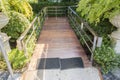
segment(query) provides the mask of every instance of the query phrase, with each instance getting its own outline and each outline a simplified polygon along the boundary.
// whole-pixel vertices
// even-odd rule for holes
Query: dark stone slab
[[[40,58],[42,59],[38,59],[37,64],[37,69],[60,69],[60,59],[58,58]]]
[[[73,58],[61,59],[61,70],[75,68],[83,68],[84,67],[82,59],[79,57],[75,57],[77,58]]]
[[[46,64],[45,68],[48,69],[60,69],[60,59],[58,58],[47,58],[46,60]]]
[[[37,65],[36,69],[45,69],[45,66],[46,58],[42,58],[37,60]]]

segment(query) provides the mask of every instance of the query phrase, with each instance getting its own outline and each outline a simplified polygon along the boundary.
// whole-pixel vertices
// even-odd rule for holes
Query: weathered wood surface
[[[74,32],[71,28],[68,22],[67,18],[49,18],[47,19],[46,19],[42,30],[39,38],[37,44],[36,42],[36,47],[34,52],[33,55],[33,56],[29,65],[29,66],[28,70],[36,70],[36,67],[37,59],[42,58],[67,58],[78,57],[82,57],[84,64],[85,67],[90,67],[91,65],[91,64],[86,55],[76,36]]]

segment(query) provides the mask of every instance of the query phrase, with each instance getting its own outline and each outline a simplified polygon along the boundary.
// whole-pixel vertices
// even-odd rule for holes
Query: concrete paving
[[[25,77],[22,77],[21,80],[101,80],[100,77],[99,71],[95,68],[93,67],[89,67],[91,68],[77,68],[73,69],[61,70],[57,69],[43,70],[44,71],[40,70],[34,71],[29,71],[24,74],[26,74]]]
[[[100,80],[99,73],[97,69],[92,67],[90,68],[82,68],[84,69],[80,68],[74,69],[62,70],[60,76],[61,79],[59,80]]]

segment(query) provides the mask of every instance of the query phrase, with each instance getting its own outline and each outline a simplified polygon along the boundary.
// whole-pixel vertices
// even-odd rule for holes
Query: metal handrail
[[[66,7],[67,9],[67,6],[50,6],[48,7],[44,7],[33,20],[29,26],[21,35],[17,40],[17,48],[20,50],[24,50],[24,51],[27,57],[27,46],[33,34],[38,26],[35,26],[36,21],[38,25],[39,23],[39,26],[43,27],[42,26],[41,24],[43,23],[45,18],[48,14],[47,12],[51,9],[49,8],[53,9],[52,8],[56,10],[52,10],[56,12],[54,13],[52,13],[56,15],[57,18],[58,12],[59,14],[63,14],[63,13],[59,13],[60,12],[58,11],[62,11],[64,10],[58,10],[61,8],[65,8]],[[27,38],[25,42],[24,40],[31,29],[32,29],[32,31],[28,38]]]
[[[47,16],[52,15],[53,14],[56,18],[56,20],[58,16],[59,18],[59,15],[63,15],[63,13],[65,17],[67,13],[66,14],[67,11],[67,7],[69,6],[48,6],[47,9]],[[64,9],[65,7],[66,9]]]
[[[87,23],[88,22],[86,22],[81,18],[79,16],[74,10],[73,11],[71,7],[68,7],[68,9],[67,6],[59,6],[57,7],[55,6],[50,7],[52,6],[43,8],[33,20],[29,26],[21,35],[17,40],[17,46],[19,50],[24,50],[25,53],[27,53],[27,46],[31,38],[35,31],[36,31],[37,27],[42,27],[43,25],[44,20],[47,14],[48,15],[47,11],[49,11],[48,7],[49,8],[53,8],[57,10],[55,10],[53,11],[57,11],[57,12],[53,14],[57,14],[60,10],[58,10],[60,8],[64,8],[66,7],[67,9],[68,10],[64,10],[69,12],[64,14],[68,15],[69,20],[71,20],[74,26],[78,31],[82,38],[84,42],[92,54],[91,57],[91,61],[93,61],[93,53],[96,47],[97,43],[98,37],[94,30],[91,28],[90,27]],[[8,69],[11,75],[11,77],[13,77],[13,73],[12,68],[8,59],[8,58],[5,48],[4,50],[4,46],[0,35],[0,45],[1,51],[3,55],[3,57],[4,57],[8,67]],[[87,35],[85,31],[84,32],[84,28],[89,30],[89,31],[94,37],[92,44],[93,42],[93,44],[92,48],[91,48],[85,39],[82,34],[82,32]],[[32,30],[32,31],[30,35],[26,40],[25,42],[24,40],[29,32],[31,28]],[[80,24],[75,18],[77,17],[81,22]],[[36,21],[38,25],[36,27],[35,25]],[[90,42],[92,41],[92,40],[91,41],[89,37]],[[89,36],[89,35],[87,36],[88,38]],[[62,9],[61,11],[63,11]]]
[[[88,49],[91,53],[91,58],[90,59],[92,63],[93,60],[93,55],[94,51],[97,46],[98,35],[96,33],[88,24],[88,23],[79,16],[69,5],[68,10],[68,17],[69,19],[72,23],[74,27],[80,35],[84,43],[87,47]],[[86,29],[93,35],[93,39],[92,40],[84,29]],[[85,35],[90,42],[91,42],[92,46],[92,47],[89,45],[83,35]],[[79,23],[76,19],[80,20],[80,21]]]
[[[33,20],[29,26],[21,35],[17,40],[17,48],[20,50],[24,50],[24,51],[27,57],[27,46],[33,34],[37,28],[38,27],[42,27],[42,22],[43,24],[46,14],[46,8],[43,8]],[[32,31],[30,35],[26,40],[25,42],[24,40],[31,29],[32,29]],[[38,26],[35,26],[35,24],[37,21]]]
[[[18,49],[26,51],[24,52],[27,53],[27,52],[26,48],[28,43],[29,43],[29,41],[31,38],[33,34],[36,29],[35,25],[34,27],[35,22],[37,22],[37,24],[41,24],[40,19],[45,19],[45,17],[49,15],[49,14],[53,14],[55,18],[56,17],[57,19],[58,15],[58,14],[62,14],[64,13],[60,13],[62,12],[65,12],[64,14],[66,15],[68,15],[69,20],[73,23],[74,27],[79,33],[81,37],[81,38],[84,42],[88,48],[91,53],[91,62],[93,59],[93,53],[95,49],[97,44],[98,36],[93,29],[89,26],[87,22],[82,19],[69,5],[69,7],[65,6],[50,6],[43,8],[39,13],[34,19],[30,25],[23,33],[19,38],[17,41],[17,45]],[[26,41],[25,43],[23,40],[31,28],[33,28],[33,32],[32,30],[31,34]],[[83,35],[85,34],[88,39],[91,43],[92,45],[92,49],[90,46],[87,42]],[[92,39],[91,39],[84,29],[86,29],[92,34],[94,38]],[[75,19],[79,19],[79,21],[77,20]],[[73,7],[75,7],[74,5]],[[67,12],[68,10],[68,14]],[[60,12],[59,11],[60,11],[62,11]],[[40,17],[41,15],[41,18]]]

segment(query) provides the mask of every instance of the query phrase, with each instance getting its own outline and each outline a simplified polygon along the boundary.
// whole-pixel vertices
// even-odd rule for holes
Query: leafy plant
[[[37,3],[30,3],[33,9],[34,13],[38,14],[37,13],[44,7],[51,6],[66,6],[75,5],[75,3],[73,2],[63,2],[59,3],[47,2],[48,1],[41,2],[40,0],[40,2],[36,4]]]
[[[111,23],[110,25],[109,19],[110,19],[115,16],[115,15],[120,14],[120,1],[118,0],[115,1],[111,0],[80,0],[80,2],[79,2],[77,10],[80,15],[81,16],[87,20],[95,31],[96,31],[99,36],[103,37],[103,42],[101,47],[95,49],[94,54],[94,60],[99,66],[100,67],[102,68],[102,72],[105,73],[106,73],[113,69],[114,68],[119,66],[120,64],[119,59],[120,61],[120,57],[117,57],[119,56],[115,54],[114,50],[110,47],[111,45],[111,40],[108,36],[111,32],[115,30],[114,25],[113,27]],[[96,24],[98,25],[95,25]]]
[[[19,51],[18,49],[13,49],[9,54],[9,60],[11,63],[12,67],[14,70],[23,68],[26,64],[28,60],[25,56],[23,51]]]
[[[8,57],[12,67],[12,69],[17,70],[18,69],[22,69],[24,66],[25,68],[25,66],[29,60],[29,58],[26,58],[23,51],[19,51],[18,49],[12,49],[12,50],[8,55]],[[5,61],[4,58],[1,58],[0,61],[0,69],[5,70],[7,69],[7,66]]]
[[[10,36],[11,36],[11,37],[14,41],[12,42],[16,42],[15,41],[21,34],[21,32],[22,34],[24,30],[29,26],[30,22],[29,21],[24,15],[14,11],[11,11],[9,14],[10,18],[9,23],[1,30],[6,33]]]
[[[38,3],[38,0],[27,0],[28,2],[33,3]]]
[[[116,59],[117,56],[116,55],[113,49],[110,47],[103,45],[101,47],[96,49],[94,53],[94,59],[96,63],[98,63],[99,66],[101,66],[103,73],[107,73],[112,69],[116,67],[118,67],[119,64],[117,60]]]
[[[4,13],[8,14],[9,11],[15,11],[25,15],[28,19],[29,18],[33,15],[32,8],[29,3],[25,0],[1,0],[1,8]]]
[[[5,70],[7,69],[7,66],[5,61],[2,56],[0,59],[0,69]]]
[[[36,41],[36,34],[34,32],[30,40],[29,41],[27,47],[26,45],[27,49],[27,56],[30,57],[31,57],[34,50],[35,45]],[[27,39],[29,36],[31,35],[27,35]]]
[[[90,24],[90,25],[97,34],[102,37],[102,36],[106,35],[111,34],[111,32],[115,31],[117,28],[112,25],[109,21],[108,19],[104,19],[104,20],[97,24],[98,25],[92,24]]]
[[[80,0],[79,4],[78,5],[77,11],[79,12],[82,17],[83,17],[91,23],[99,23],[101,19],[109,18],[107,19],[109,19],[118,14],[120,14],[120,0],[114,0],[116,1],[112,0]]]

